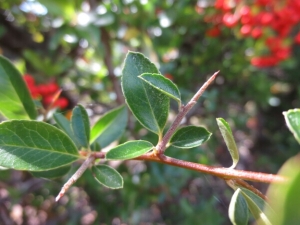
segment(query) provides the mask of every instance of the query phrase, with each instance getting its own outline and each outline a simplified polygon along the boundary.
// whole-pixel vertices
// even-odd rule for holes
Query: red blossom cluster
[[[42,102],[45,108],[50,106],[53,107],[58,107],[61,109],[63,109],[67,107],[69,103],[68,99],[64,97],[57,97],[57,95],[60,91],[59,87],[55,82],[51,82],[47,84],[36,84],[34,79],[31,75],[27,74],[26,73],[23,77],[27,85],[33,99],[40,99]]]
[[[224,26],[231,28],[238,29],[241,36],[264,40],[265,44],[268,49],[268,55],[256,56],[251,59],[251,64],[258,67],[262,67],[275,66],[280,62],[290,57],[291,51],[291,46],[293,43],[300,44],[300,32],[297,33],[293,41],[289,40],[295,26],[300,24],[300,0],[254,0],[251,5],[246,5],[246,1],[236,0],[216,0],[214,6],[217,10],[215,15],[209,15],[204,18],[207,23],[213,24],[212,28],[206,31],[206,35],[212,37],[218,37],[221,33],[220,27]]]

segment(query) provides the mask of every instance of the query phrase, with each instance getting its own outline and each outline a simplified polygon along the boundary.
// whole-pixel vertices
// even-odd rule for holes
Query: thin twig
[[[267,201],[268,201],[268,198],[257,189],[255,187],[244,181],[239,179],[233,181],[236,185],[237,186],[243,187],[250,190],[251,191],[262,198],[263,199]]]
[[[218,75],[219,71],[217,71],[208,79],[198,91],[186,105],[181,107],[181,109],[174,121],[171,125],[169,129],[164,136],[161,141],[157,144],[156,149],[158,155],[163,155],[163,154],[170,139],[174,133],[184,117],[196,103],[198,99],[202,96],[203,93],[207,88],[213,81],[217,75]]]
[[[87,158],[72,177],[65,183],[60,192],[56,198],[55,200],[56,202],[59,201],[60,198],[64,196],[65,193],[71,186],[73,184],[78,180],[90,165],[95,161],[95,157],[91,155]]]

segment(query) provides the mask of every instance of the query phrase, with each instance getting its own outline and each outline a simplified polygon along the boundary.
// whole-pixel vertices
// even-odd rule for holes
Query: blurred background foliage
[[[189,150],[168,149],[166,154],[185,160],[219,166],[231,166],[231,160],[217,127],[215,118],[222,117],[229,121],[239,147],[241,158],[237,168],[272,173],[276,173],[282,163],[295,154],[299,147],[285,125],[282,112],[292,108],[300,108],[300,46],[293,43],[291,56],[276,66],[264,68],[253,67],[250,62],[254,52],[264,51],[264,43],[261,39],[245,38],[237,34],[236,30],[224,26],[220,28],[222,32],[217,35],[209,35],[208,31],[213,25],[205,18],[219,12],[213,6],[216,1],[204,0],[161,1],[137,0],[12,0],[0,2],[0,52],[12,60],[23,74],[30,74],[38,85],[56,81],[63,89],[62,95],[70,101],[68,107],[60,112],[67,114],[77,103],[83,104],[88,110],[92,122],[108,110],[124,103],[120,87],[120,77],[122,73],[122,63],[128,50],[142,52],[157,64],[162,74],[171,79],[177,84],[183,96],[183,102],[187,102],[211,74],[218,70],[222,71],[217,79],[187,116],[185,124],[204,125],[214,134],[205,146]],[[67,176],[53,181],[36,178],[26,172],[4,170],[0,172],[0,224],[115,224],[230,224],[226,214],[232,192],[222,181],[210,176],[159,164],[134,161],[113,164],[124,177],[124,189],[116,191],[107,189],[97,184],[88,171],[84,175],[59,203],[54,202],[54,196],[58,193],[61,186],[78,166],[74,166]],[[132,117],[128,127],[120,142],[130,139],[145,139],[156,143],[154,135],[146,132]],[[176,103],[171,103],[170,122],[176,113]],[[267,186],[260,184],[253,184],[264,192]],[[292,35],[300,29],[298,25],[293,27]]]

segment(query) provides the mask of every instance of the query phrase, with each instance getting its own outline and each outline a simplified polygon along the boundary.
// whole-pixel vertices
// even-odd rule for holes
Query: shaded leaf
[[[0,56],[0,110],[1,114],[8,119],[36,119],[37,115],[37,110],[36,112],[35,106],[28,89],[25,82],[22,77],[20,73],[10,61],[4,57]]]
[[[233,166],[232,164],[231,168],[234,168],[237,164],[239,160],[239,153],[230,127],[228,123],[222,118],[217,118],[216,120],[224,140],[231,156],[233,161]]]
[[[149,142],[141,140],[136,140],[138,141],[129,141],[116,147],[111,149],[106,155],[106,159],[113,160],[122,160],[134,158],[142,155],[153,149],[154,146]]]
[[[86,111],[82,105],[78,105],[73,109],[72,113],[71,122],[71,126],[74,134],[79,143],[82,147],[89,148],[90,130],[90,125],[88,115]]]
[[[76,146],[66,134],[57,128],[44,122],[20,120],[13,120],[11,121],[7,121],[0,124],[0,166],[19,170],[40,171],[54,169],[71,163],[80,158]]]
[[[127,125],[128,114],[125,105],[108,112],[99,119],[96,123],[91,130],[90,144],[91,143],[95,141],[97,141],[99,145],[103,148],[110,144],[112,142],[120,137],[123,133]]]
[[[53,117],[58,127],[66,133],[72,140],[76,145],[78,149],[81,147],[81,146],[78,141],[74,134],[72,129],[71,128],[71,124],[69,120],[64,116],[60,113],[54,113]]]
[[[283,114],[285,118],[286,123],[289,129],[293,134],[295,138],[298,142],[300,145],[300,109],[292,109],[294,110],[289,110],[285,112],[283,112]]]
[[[243,195],[248,205],[248,207],[250,211],[253,216],[259,223],[260,224],[268,225],[272,225],[269,218],[268,217],[264,212],[264,208],[267,207],[271,209],[267,202],[263,199],[251,191],[245,188],[240,187],[242,195]]]
[[[188,126],[181,128],[177,130],[170,140],[170,144],[176,147],[181,148],[191,148],[196,147],[200,145],[209,139],[211,135],[211,133],[207,131],[204,127]]]
[[[49,179],[53,179],[61,177],[67,174],[70,170],[71,166],[69,165],[61,167],[52,170],[38,171],[32,171],[31,174],[36,177],[46,178]]]
[[[229,207],[229,217],[233,225],[246,225],[248,224],[249,214],[248,206],[246,201],[241,193],[241,189],[238,188],[234,193],[231,199]]]
[[[113,168],[106,165],[100,164],[102,165],[99,165],[92,167],[92,171],[96,180],[101,184],[107,187],[112,189],[116,189],[123,188],[123,179],[121,175]]]
[[[99,143],[98,142],[94,142],[90,145],[90,149],[93,151],[100,151],[101,149],[101,147]]]
[[[266,207],[264,211],[269,218],[270,218],[273,225],[299,224],[300,218],[300,209],[299,204],[300,194],[299,190],[300,184],[300,153],[294,157],[290,158],[287,162],[284,163],[278,174],[288,178],[287,182],[283,183],[272,183],[269,188],[267,192],[267,197],[268,195],[270,205],[272,209]]]
[[[146,82],[153,87],[170,97],[177,101],[179,104],[180,106],[181,102],[181,96],[179,91],[177,87],[173,82],[162,75],[161,74],[157,74],[145,73],[137,77],[141,78],[141,79]]]
[[[151,131],[159,135],[161,135],[167,120],[169,107],[169,97],[150,85],[142,81],[138,76],[144,73],[159,73],[159,72],[153,63],[150,62],[148,58],[144,57],[141,53],[129,52],[126,57],[125,64],[123,69],[122,84],[122,89],[127,103],[129,107],[133,114],[142,125]]]

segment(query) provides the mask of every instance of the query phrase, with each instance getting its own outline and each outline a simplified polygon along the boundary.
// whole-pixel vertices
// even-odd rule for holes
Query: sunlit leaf
[[[169,97],[150,85],[142,81],[138,76],[144,73],[159,73],[159,72],[153,63],[150,62],[148,58],[144,57],[141,53],[129,52],[126,57],[124,66],[123,70],[122,83],[122,89],[127,103],[130,109],[139,122],[148,129],[153,132],[161,135],[167,120],[169,107]]]
[[[229,209],[229,217],[233,225],[246,225],[248,224],[249,214],[248,206],[246,201],[241,193],[241,189],[238,188],[233,195],[230,202]]]
[[[9,119],[36,119],[37,115],[37,112],[34,104],[28,89],[21,75],[11,62],[4,57],[0,56],[0,113],[5,117]]]
[[[153,149],[154,146],[149,142],[141,140],[136,140],[138,141],[129,141],[116,147],[111,149],[106,155],[106,159],[113,160],[122,160],[134,158],[142,155]]]
[[[107,187],[112,189],[116,189],[123,188],[123,179],[121,175],[114,169],[113,168],[106,165],[101,164],[101,165],[94,166],[92,167],[92,171],[96,180],[101,184]]]
[[[233,166],[232,164],[231,168],[234,168],[237,164],[239,160],[239,153],[230,127],[226,121],[222,118],[217,118],[216,120],[224,140],[229,151],[233,161]]]
[[[57,128],[44,122],[21,120],[12,120],[0,123],[0,166],[19,170],[40,171],[54,169],[71,163],[80,158],[76,146],[66,134]]]
[[[207,131],[204,127],[188,126],[181,128],[177,130],[170,140],[170,144],[176,147],[181,148],[191,148],[196,147],[200,145],[209,139],[211,135],[211,133]]]
[[[290,159],[283,165],[278,174],[282,176],[289,178],[285,183],[275,183],[271,184],[267,192],[267,197],[268,195],[270,205],[272,209],[266,207],[264,211],[269,218],[270,218],[273,225],[278,225],[299,224],[300,218],[300,209],[299,205],[300,193],[299,189],[300,185],[300,153],[298,155]]]
[[[128,117],[127,110],[125,106],[120,107],[110,111],[100,118],[95,124],[91,130],[90,144],[96,141],[98,142],[101,148],[105,147],[115,140],[119,138],[121,136],[125,129],[127,125],[127,121]]]
[[[256,220],[262,225],[272,225],[271,221],[270,223],[270,219],[264,212],[264,208],[267,207],[271,210],[271,209],[267,202],[263,199],[251,191],[245,188],[240,187],[242,195],[243,195],[248,205],[248,207],[251,213]]]
[[[300,109],[292,109],[294,110],[289,110],[285,112],[283,112],[283,114],[285,118],[286,123],[288,127],[293,134],[295,138],[298,142],[300,145]]]
[[[179,104],[180,105],[181,100],[181,96],[179,91],[177,87],[173,82],[162,75],[161,74],[157,74],[145,73],[139,76],[137,76],[146,82],[153,87],[170,97],[177,101]]]
[[[73,109],[72,113],[71,122],[71,126],[74,134],[81,146],[86,147],[84,148],[89,148],[90,130],[90,125],[88,115],[86,111],[83,106],[79,105],[78,105]]]

